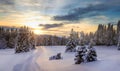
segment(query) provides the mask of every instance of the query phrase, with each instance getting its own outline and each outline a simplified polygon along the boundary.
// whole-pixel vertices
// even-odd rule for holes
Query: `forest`
[[[96,32],[85,33],[82,31],[78,32],[73,30],[75,28],[71,29],[70,33],[67,37],[63,36],[62,37],[54,35],[36,35],[32,32],[30,28],[26,27],[26,26],[18,28],[4,27],[1,26],[0,29],[0,49],[11,48],[15,48],[16,52],[20,53],[19,52],[21,51],[24,52],[28,51],[33,48],[35,48],[35,46],[55,46],[55,45],[57,46],[66,45],[71,39],[74,40],[75,44],[80,45],[85,44],[83,45],[88,45],[92,39],[94,41],[94,45],[105,45],[109,46],[114,45],[119,45],[120,39],[120,21],[117,21],[119,22],[115,25],[111,23],[108,23],[108,25],[105,25],[99,24],[97,29]]]

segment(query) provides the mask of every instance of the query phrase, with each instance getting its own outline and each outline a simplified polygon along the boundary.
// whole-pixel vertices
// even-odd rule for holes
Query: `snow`
[[[117,47],[113,46],[107,47],[109,46],[95,46],[97,52],[98,58],[98,60],[94,62],[83,63],[78,65],[73,64],[75,63],[74,58],[75,58],[75,54],[74,52],[66,53],[65,52],[65,46],[40,46],[38,47],[37,48],[37,49],[26,53],[14,54],[14,50],[12,49],[6,49],[0,50],[0,71],[109,71],[107,70],[112,71],[119,71],[120,69],[120,60],[119,62],[120,58],[120,51],[117,50]],[[49,57],[58,53],[61,53],[61,56],[64,58],[60,60],[49,60]]]
[[[25,53],[15,54],[13,49],[7,49],[3,50],[0,50],[0,71],[39,71],[37,70],[32,70],[35,69],[39,69],[35,67],[38,67],[35,65],[38,65],[34,63],[36,63],[35,60],[37,59],[35,59],[37,55],[36,54],[35,55],[36,51],[37,50]]]

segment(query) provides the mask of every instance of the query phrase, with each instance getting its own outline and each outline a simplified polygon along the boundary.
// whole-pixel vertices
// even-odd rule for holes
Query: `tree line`
[[[39,35],[38,37],[37,35],[36,44],[38,46],[49,46],[62,45],[66,45],[67,41],[68,43],[68,38],[64,36],[62,37],[61,37],[54,35]]]
[[[119,20],[116,26],[114,26],[114,25],[110,23],[107,25],[99,24],[97,29],[96,32],[92,33],[94,32],[86,33],[83,32],[83,31],[78,34],[74,35],[79,37],[75,38],[73,39],[75,40],[79,43],[76,44],[80,45],[85,44],[89,44],[90,41],[93,40],[95,45],[109,45],[107,46],[113,45],[117,45],[118,44],[118,40],[120,36],[120,22]],[[76,33],[78,33],[77,31]],[[72,34],[74,34],[73,32]]]
[[[15,52],[18,53],[22,52],[26,52],[30,50],[35,48],[35,37],[34,33],[30,30],[31,29],[25,26],[22,27],[18,28],[1,27],[0,28],[0,49],[11,48],[15,48]]]
[[[47,46],[54,45],[66,45],[69,41],[70,40],[74,40],[74,42],[78,45],[84,45],[82,44],[87,45],[89,44],[91,40],[94,41],[95,46],[96,45],[106,45],[108,46],[113,45],[117,45],[118,43],[118,41],[120,34],[119,35],[120,29],[120,21],[118,21],[118,23],[114,26],[113,24],[109,23],[107,25],[99,24],[97,30],[94,32],[86,33],[82,31],[80,32],[73,31],[75,30],[73,29],[72,28],[68,37],[63,37],[48,35],[43,35],[37,36],[37,45]]]
[[[77,45],[89,44],[90,41],[93,40],[96,46],[97,45],[116,45],[118,44],[118,40],[120,37],[120,22],[119,20],[116,26],[114,26],[114,25],[110,23],[107,25],[99,24],[97,29],[96,32],[84,33],[83,31],[79,32],[77,32],[72,29],[71,30],[71,31],[68,37],[64,37],[64,36],[62,37],[50,35],[40,35],[38,36],[33,33],[30,28],[26,27],[26,26],[18,28],[9,28],[11,29],[4,27],[0,27],[0,48],[4,49],[5,48],[16,48],[17,51],[17,48],[22,51],[22,49],[25,49],[29,51],[29,49],[24,48],[30,46],[29,48],[35,47],[35,42],[36,44],[36,45],[41,46],[61,45],[65,45],[69,42],[68,41],[72,39]],[[23,48],[21,49],[19,49],[18,46],[21,47]],[[22,43],[19,43],[20,42]]]

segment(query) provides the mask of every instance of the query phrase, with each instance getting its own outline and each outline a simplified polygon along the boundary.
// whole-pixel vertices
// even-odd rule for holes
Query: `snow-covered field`
[[[120,50],[119,52],[115,46],[108,47],[106,46],[95,46],[96,50],[97,50],[98,60],[98,61],[86,63],[83,63],[79,65],[75,65],[74,63],[74,60],[75,56],[74,58],[75,53],[64,53],[65,49],[64,47],[66,46],[49,46],[43,47],[45,46],[38,46],[36,50],[26,53],[14,54],[14,51],[15,50],[11,49],[0,50],[0,71],[119,71],[120,69]],[[61,60],[55,60],[49,61],[49,57],[58,53],[61,52],[62,54],[63,59]]]

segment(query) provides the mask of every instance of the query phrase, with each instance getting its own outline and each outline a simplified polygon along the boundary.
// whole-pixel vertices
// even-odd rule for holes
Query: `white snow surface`
[[[37,49],[26,53],[23,53],[15,54],[13,49],[4,49],[0,50],[0,71],[120,71],[120,51],[117,50],[117,47],[113,46],[107,47],[109,46],[95,46],[97,52],[98,58],[98,60],[93,62],[84,63],[77,65],[74,64],[75,53],[74,52],[70,53],[72,52],[65,53],[65,46],[38,46]],[[63,59],[59,60],[49,60],[49,57],[58,53],[61,52]]]

